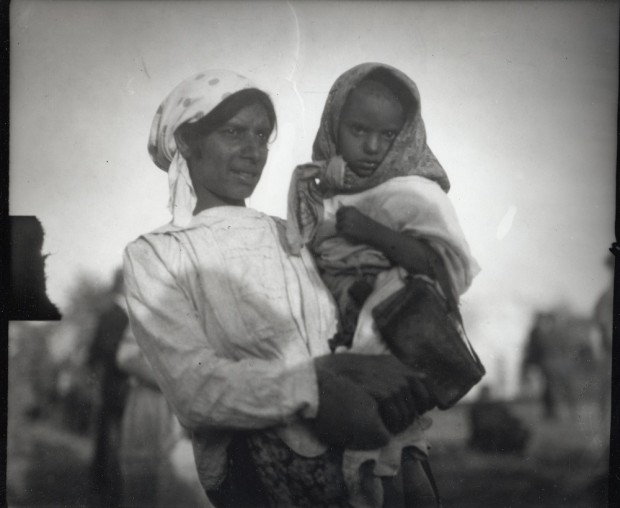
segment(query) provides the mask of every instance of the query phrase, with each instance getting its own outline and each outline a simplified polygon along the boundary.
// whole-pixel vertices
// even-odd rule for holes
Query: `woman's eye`
[[[238,129],[230,127],[224,129],[224,133],[230,136],[234,136],[238,135],[239,132]]]
[[[352,126],[351,129],[354,135],[361,135],[365,133],[365,129],[363,127],[359,126]]]

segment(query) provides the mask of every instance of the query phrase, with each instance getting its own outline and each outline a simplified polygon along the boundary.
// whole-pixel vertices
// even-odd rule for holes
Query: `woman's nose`
[[[246,158],[251,160],[255,162],[260,159],[266,147],[264,142],[260,136],[250,133],[245,137],[242,155]]]

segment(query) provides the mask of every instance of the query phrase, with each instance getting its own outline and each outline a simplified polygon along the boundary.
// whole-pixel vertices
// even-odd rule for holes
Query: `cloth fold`
[[[310,242],[316,235],[318,226],[322,220],[323,210],[323,199],[334,193],[329,190],[342,187],[346,170],[345,161],[340,157],[333,157],[328,164],[322,163],[310,163],[298,166],[293,172],[289,189],[287,214],[289,218],[287,225],[287,238],[289,250],[293,254],[299,255],[301,248]]]

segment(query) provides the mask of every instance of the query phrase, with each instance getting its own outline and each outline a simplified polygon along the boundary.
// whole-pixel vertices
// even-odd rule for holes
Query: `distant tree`
[[[100,403],[98,392],[101,380],[96,370],[88,365],[89,352],[93,339],[98,318],[110,304],[113,297],[109,284],[87,272],[81,272],[76,275],[69,290],[69,297],[63,313],[63,319],[60,324],[60,328],[51,339],[55,341],[64,341],[59,347],[66,352],[60,361],[58,391],[63,404],[64,422],[67,427],[78,432],[87,432],[91,428],[93,411]]]
[[[68,318],[73,318],[77,315],[84,314],[97,314],[109,304],[111,296],[109,284],[102,281],[90,273],[82,272],[76,275],[74,281],[69,290],[70,295],[66,313]]]

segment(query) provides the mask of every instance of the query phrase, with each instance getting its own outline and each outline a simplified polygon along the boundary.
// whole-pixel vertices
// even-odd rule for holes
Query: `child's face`
[[[338,136],[338,151],[353,172],[360,177],[369,177],[374,173],[388,152],[394,140],[400,131],[405,121],[405,115],[403,106],[387,87],[378,83],[369,84],[363,83],[351,92],[346,102],[341,115]]]

